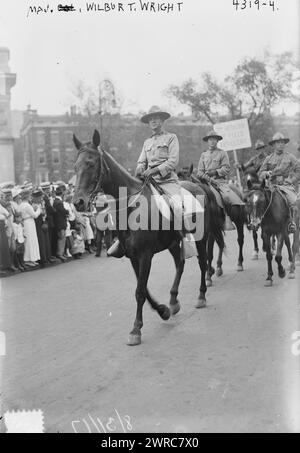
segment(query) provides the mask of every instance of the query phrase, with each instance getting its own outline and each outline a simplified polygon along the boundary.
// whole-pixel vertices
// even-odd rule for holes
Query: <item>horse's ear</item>
[[[247,178],[247,186],[249,190],[251,190],[253,186],[252,184],[251,177]]]
[[[82,143],[79,141],[75,135],[74,133],[73,136],[73,141],[75,145],[75,146],[77,149],[78,150],[82,147]]]
[[[188,176],[191,176],[192,172],[193,174],[193,170],[194,168],[193,163],[191,163],[189,168],[189,172]]]
[[[100,144],[100,136],[99,131],[95,129],[94,132],[92,140],[93,144],[97,149]]]
[[[266,183],[265,179],[263,179],[261,184],[261,188],[264,189],[265,189],[266,185]]]

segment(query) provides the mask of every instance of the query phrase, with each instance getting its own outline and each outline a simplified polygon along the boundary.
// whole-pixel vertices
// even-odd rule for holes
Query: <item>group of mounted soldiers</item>
[[[152,177],[170,199],[175,195],[180,195],[180,185],[178,177],[175,171],[179,161],[179,143],[176,134],[167,132],[164,128],[164,121],[170,118],[170,114],[161,110],[157,107],[152,107],[149,112],[141,118],[142,122],[149,125],[152,134],[144,143],[142,150],[137,162],[136,176],[143,179]],[[285,146],[290,140],[278,131],[268,143],[272,148],[271,154],[267,154],[267,146],[262,140],[258,140],[255,145],[256,155],[243,165],[235,164],[239,171],[250,174],[255,174],[258,180],[266,179],[271,184],[275,184],[282,194],[289,208],[288,232],[293,233],[296,227],[295,220],[295,213],[297,197],[297,189],[300,178],[300,161],[292,154],[286,151]],[[197,170],[196,177],[208,184],[213,192],[220,207],[225,210],[225,205],[244,205],[243,196],[238,189],[228,182],[231,167],[227,153],[218,147],[219,142],[224,138],[212,130],[202,139],[208,144],[208,149],[201,154]],[[109,255],[117,257],[123,256],[118,240],[109,251]]]

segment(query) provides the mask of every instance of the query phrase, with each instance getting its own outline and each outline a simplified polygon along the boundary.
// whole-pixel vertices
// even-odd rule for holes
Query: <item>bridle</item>
[[[104,179],[108,177],[111,172],[110,168],[105,158],[105,153],[100,146],[94,151],[99,153],[99,157],[100,161],[99,160],[100,169],[99,173],[96,177],[96,181],[94,187],[89,195],[88,208],[89,209],[95,198],[98,193],[103,190],[103,185]],[[140,188],[134,193],[129,195],[127,198],[128,199],[135,196],[140,194],[145,186],[150,182],[156,186],[155,182],[152,177],[147,177],[143,182]],[[79,149],[78,155],[87,150],[86,145]]]
[[[271,194],[270,199],[270,200],[267,207],[264,212],[261,218],[261,222],[263,220],[266,215],[268,211],[271,206],[273,199],[273,197],[275,190],[271,190],[269,189]],[[254,191],[258,190],[264,193],[265,196],[266,192],[265,189],[261,188],[257,188],[255,189],[254,190]]]
[[[110,169],[105,159],[104,152],[99,145],[99,147],[94,150],[93,151],[97,153],[99,156],[100,161],[99,162],[100,168],[99,173],[96,177],[96,181],[94,187],[90,193],[89,195],[88,208],[89,209],[95,198],[98,193],[103,190],[103,183],[106,176],[110,174]],[[80,148],[78,152],[78,156],[83,152],[87,150],[86,145],[85,145]]]

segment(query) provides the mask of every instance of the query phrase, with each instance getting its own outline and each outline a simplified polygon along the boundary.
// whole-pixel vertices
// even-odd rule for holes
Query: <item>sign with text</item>
[[[226,122],[218,123],[214,125],[214,130],[223,137],[223,140],[219,142],[220,148],[226,151],[242,149],[251,147],[251,141],[248,123],[248,119],[240,119]]]

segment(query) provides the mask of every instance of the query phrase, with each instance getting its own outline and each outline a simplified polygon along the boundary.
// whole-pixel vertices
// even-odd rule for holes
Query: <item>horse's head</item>
[[[74,144],[78,151],[75,167],[76,178],[76,182],[73,201],[76,208],[79,210],[83,211],[88,209],[89,202],[92,196],[96,194],[101,185],[101,176],[102,172],[101,163],[101,154],[103,152],[99,149],[100,141],[100,136],[99,131],[95,130],[92,138],[92,142],[89,142],[82,144],[74,134],[73,137]]]
[[[266,212],[267,206],[267,201],[265,191],[264,192],[265,186],[265,181],[260,185],[253,185],[251,180],[247,180],[247,186],[249,191],[245,198],[246,206],[246,210],[248,218],[248,223],[247,228],[252,231],[257,231],[261,225],[264,216]]]

